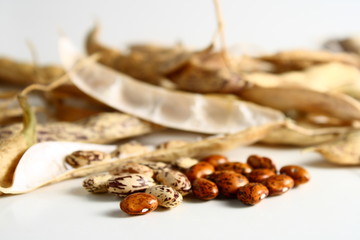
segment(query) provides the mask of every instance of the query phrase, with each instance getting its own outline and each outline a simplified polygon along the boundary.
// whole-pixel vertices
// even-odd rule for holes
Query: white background
[[[33,42],[37,50],[40,61],[46,63],[50,61],[58,62],[57,48],[58,28],[66,33],[80,48],[83,44],[83,38],[95,21],[100,21],[103,30],[101,37],[104,42],[117,47],[122,47],[129,43],[149,41],[163,43],[170,45],[180,41],[189,46],[202,48],[208,44],[215,30],[216,25],[214,8],[211,0],[133,0],[129,1],[121,0],[57,0],[53,1],[43,0],[0,0],[0,54],[30,60],[30,55],[25,42],[29,40]],[[360,33],[359,20],[360,1],[354,0],[306,0],[298,1],[276,0],[269,1],[253,0],[249,1],[241,0],[221,0],[228,45],[253,46],[262,51],[269,51],[301,47],[316,47],[327,37],[339,37],[351,34]]]
[[[226,154],[233,160],[244,161],[248,155],[254,153],[272,157],[279,167],[288,164],[299,164],[307,168],[312,176],[311,182],[291,191],[283,196],[269,198],[257,206],[246,207],[236,200],[217,200],[206,202],[188,199],[181,206],[169,211],[158,211],[148,215],[139,217],[128,217],[118,209],[119,199],[110,195],[99,196],[86,193],[81,187],[81,178],[49,186],[25,195],[0,197],[0,236],[2,240],[15,239],[199,239],[360,239],[359,217],[360,213],[360,169],[356,167],[338,167],[328,163],[316,154],[302,153],[301,149],[281,148],[248,147],[237,149]],[[110,45],[122,47],[131,42],[144,42],[149,41],[170,44],[180,41],[187,45],[201,48],[208,44],[216,28],[212,2],[208,0],[178,1],[161,0],[75,1],[66,0],[56,1],[36,0],[30,1],[0,0],[0,54],[30,61],[30,55],[25,43],[26,39],[34,43],[41,63],[58,62],[57,49],[58,28],[64,31],[79,47],[83,46],[84,36],[97,19],[103,27],[102,40]],[[246,1],[222,0],[222,5],[227,41],[230,46],[238,44],[266,52],[280,49],[303,48],[316,48],[327,37],[340,37],[360,33],[360,1],[353,0],[331,1],[320,0],[286,1],[262,1],[258,0]],[[147,143],[174,137],[172,132],[159,137],[146,139]]]

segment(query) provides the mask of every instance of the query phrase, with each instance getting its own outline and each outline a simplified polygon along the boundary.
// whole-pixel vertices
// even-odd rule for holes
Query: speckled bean
[[[269,195],[269,191],[266,186],[260,183],[248,183],[248,184],[244,186],[239,188],[237,194],[237,198],[245,204],[250,205],[254,205],[258,203]]]
[[[186,175],[189,179],[191,182],[198,178],[201,178],[211,174],[215,172],[215,170],[214,166],[209,163],[205,162],[199,162],[190,168],[186,171]]]
[[[227,197],[236,197],[237,192],[238,188],[243,186],[249,183],[248,179],[243,175],[239,173],[237,173],[230,171],[223,171],[218,173],[214,179],[214,181],[218,187],[221,194],[222,194]]]
[[[95,193],[104,193],[108,192],[108,181],[114,176],[110,174],[103,174],[101,175],[95,175],[86,177],[83,182],[83,186],[88,192]]]
[[[276,172],[276,167],[272,160],[270,158],[264,157],[257,155],[250,155],[247,160],[247,162],[253,169],[264,168],[270,169]]]
[[[282,174],[285,174],[291,177],[294,181],[295,186],[306,183],[310,180],[310,176],[309,172],[305,169],[299,166],[293,165],[288,165],[290,166],[285,166],[280,169],[280,173]]]
[[[261,183],[265,180],[271,176],[275,175],[275,172],[273,170],[264,168],[265,169],[258,168],[260,169],[255,169],[248,174],[248,178],[250,182],[254,182]]]
[[[206,157],[201,161],[207,162],[214,166],[215,167],[216,167],[221,164],[223,164],[229,162],[228,158],[222,155],[211,155]]]
[[[286,175],[275,175],[268,178],[264,181],[264,185],[268,188],[270,197],[271,196],[280,195],[286,192],[292,188],[293,186],[294,188],[294,180],[290,177]]]
[[[106,153],[100,151],[96,151],[89,150],[85,151],[76,151],[70,154],[65,157],[65,161],[70,165],[75,168],[88,165],[97,163],[105,160],[109,160],[110,159],[110,155]]]
[[[133,174],[126,173],[112,177],[109,181],[108,186],[108,190],[110,193],[114,193],[120,196],[126,196],[133,193],[144,191],[148,188],[154,185],[155,185],[155,183],[153,179],[145,175],[141,174]]]
[[[195,197],[202,200],[210,200],[215,198],[218,196],[219,192],[217,185],[213,182],[204,178],[198,178],[193,181],[192,188],[192,192]]]
[[[120,206],[121,210],[130,215],[143,215],[151,212],[155,210],[158,206],[158,202],[156,197],[150,194],[144,193],[135,193],[128,196],[122,201],[121,200]]]
[[[199,162],[197,159],[184,157],[183,158],[179,158],[174,161],[173,163],[177,168],[185,170],[193,166]]]
[[[182,203],[183,199],[182,195],[177,191],[170,187],[163,185],[156,185],[146,189],[145,193],[151,194],[152,195],[156,197],[160,206],[167,208],[172,208],[177,206]]]
[[[216,167],[216,170],[222,171],[227,170],[236,172],[244,175],[248,174],[252,171],[252,167],[248,164],[247,163],[235,162],[229,162],[221,164]]]
[[[124,163],[109,171],[109,173],[115,175],[119,175],[123,173],[136,173],[143,174],[149,177],[151,177],[154,175],[154,171],[150,168],[144,165],[138,163],[134,163],[128,162],[130,163]]]
[[[166,185],[176,190],[181,194],[184,196],[188,194],[190,192],[191,188],[191,184],[189,180],[186,176],[186,175],[180,172],[175,170],[168,169],[159,172],[156,177],[156,180],[163,185]]]

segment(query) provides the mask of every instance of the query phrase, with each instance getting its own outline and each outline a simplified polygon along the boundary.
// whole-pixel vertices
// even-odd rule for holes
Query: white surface
[[[119,199],[110,195],[90,195],[81,188],[81,178],[52,185],[24,195],[0,197],[0,238],[5,240],[32,239],[188,239],[360,239],[359,219],[360,213],[360,171],[358,167],[336,167],[322,160],[319,155],[308,153],[302,154],[299,149],[290,149],[255,147],[245,147],[228,153],[231,159],[243,161],[250,154],[254,153],[269,156],[280,166],[288,164],[299,164],[307,168],[312,176],[312,181],[279,197],[272,197],[253,207],[246,207],[236,200],[216,200],[205,202],[189,199],[180,206],[171,210],[157,211],[145,216],[129,217],[119,210]],[[30,60],[30,55],[24,40],[31,40],[36,46],[40,62],[45,63],[49,61],[58,62],[57,51],[57,27],[61,28],[80,47],[85,34],[97,18],[103,26],[102,38],[104,42],[117,46],[123,46],[127,43],[135,41],[153,41],[172,44],[176,41],[181,41],[190,46],[203,47],[209,42],[215,28],[214,10],[210,0],[189,1],[147,0],[119,1],[84,1],[59,0],[55,1],[37,0],[30,1],[12,0],[0,0],[0,54]],[[360,10],[360,1],[353,0],[333,1],[318,0],[290,1],[281,0],[273,1],[239,1],[223,0],[222,5],[228,42],[231,46],[236,43],[253,46],[257,49],[268,51],[301,47],[316,47],[321,40],[331,36],[343,36],[359,33]],[[173,134],[169,134],[166,138],[172,138]]]

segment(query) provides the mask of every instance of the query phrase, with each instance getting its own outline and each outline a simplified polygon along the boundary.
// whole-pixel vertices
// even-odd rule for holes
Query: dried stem
[[[221,45],[221,51],[223,55],[225,61],[228,66],[230,65],[229,62],[229,58],[228,53],[226,47],[225,35],[224,30],[224,23],[222,14],[219,2],[219,0],[213,0],[215,7],[215,9],[218,27],[216,36],[219,34]]]

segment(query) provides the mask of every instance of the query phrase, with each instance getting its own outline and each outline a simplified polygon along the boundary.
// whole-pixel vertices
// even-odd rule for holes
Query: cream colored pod
[[[152,195],[156,197],[160,206],[167,208],[172,208],[177,206],[182,203],[183,199],[182,195],[177,191],[170,187],[163,185],[156,185],[146,189],[145,193],[151,194]]]
[[[156,175],[156,180],[160,183],[167,186],[171,187],[176,190],[183,196],[187,195],[190,192],[191,188],[191,184],[189,180],[186,176],[186,175],[179,171],[168,169],[161,171]]]
[[[144,191],[155,184],[154,180],[146,175],[142,174],[135,174],[125,173],[120,175],[114,176],[110,179],[109,178],[108,187],[108,192],[116,194],[122,197],[129,195],[133,193],[140,192]]]
[[[114,176],[110,174],[101,174],[103,175],[98,175],[88,176],[88,177],[84,179],[83,184],[84,190],[85,188],[88,192],[95,193],[104,193],[108,192],[108,181]]]

